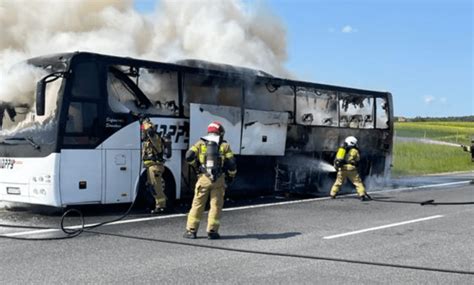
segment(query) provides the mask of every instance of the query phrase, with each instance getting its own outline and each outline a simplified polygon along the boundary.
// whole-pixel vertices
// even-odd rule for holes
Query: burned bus
[[[81,52],[76,52],[32,58],[26,62],[41,72],[29,102],[0,101],[0,200],[58,207],[79,204],[103,204],[132,202],[136,194],[144,191],[144,171],[140,157],[140,127],[136,113],[149,116],[161,132],[170,134],[173,141],[172,157],[165,164],[166,170],[163,176],[166,194],[172,200],[192,196],[196,173],[185,162],[184,155],[189,146],[205,134],[207,124],[212,121],[220,121],[226,130],[225,137],[236,156],[239,174],[228,190],[228,195],[246,195],[269,193],[274,191],[325,194],[335,174],[331,165],[337,148],[346,136],[352,135],[359,138],[362,157],[360,168],[363,176],[388,176],[390,171],[393,129],[392,97],[390,93],[356,89],[277,78],[258,70],[193,60],[167,63]]]

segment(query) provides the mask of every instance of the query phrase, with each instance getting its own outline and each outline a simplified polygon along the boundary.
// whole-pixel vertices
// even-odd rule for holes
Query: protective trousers
[[[366,194],[365,189],[365,188],[356,168],[348,170],[343,168],[338,171],[336,180],[331,189],[330,194],[331,196],[335,196],[347,178],[353,183],[359,196],[363,196]]]
[[[156,207],[159,208],[165,208],[166,206],[166,201],[167,199],[164,193],[162,185],[162,174],[164,170],[164,166],[162,164],[156,163],[147,167],[147,175],[148,183],[153,187],[154,191],[153,195],[155,199]]]
[[[192,207],[188,215],[186,228],[188,231],[197,232],[200,222],[203,213],[209,196],[210,196],[210,208],[208,218],[207,232],[213,231],[218,232],[220,224],[220,218],[224,202],[225,188],[225,181],[224,176],[219,177],[215,182],[212,182],[208,176],[201,174],[196,183]]]

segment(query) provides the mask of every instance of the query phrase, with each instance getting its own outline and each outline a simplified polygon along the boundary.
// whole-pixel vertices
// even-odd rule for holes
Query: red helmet
[[[219,135],[223,135],[224,133],[224,129],[220,122],[215,121],[211,123],[210,123],[207,128],[207,132],[210,133],[214,133]]]

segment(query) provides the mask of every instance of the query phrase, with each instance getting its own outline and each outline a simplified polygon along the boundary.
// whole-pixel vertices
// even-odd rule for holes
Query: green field
[[[401,137],[407,137],[424,138],[448,142],[463,144],[470,144],[471,136],[474,136],[474,122],[395,122],[395,135]]]
[[[392,174],[395,176],[429,174],[458,171],[470,171],[474,170],[474,164],[471,160],[470,153],[463,151],[461,147],[442,145],[437,145],[418,142],[402,142],[395,140],[393,154],[393,163]],[[471,136],[474,136],[474,122],[399,122],[395,124],[395,132],[396,136],[401,137],[422,138],[453,143],[470,145]]]

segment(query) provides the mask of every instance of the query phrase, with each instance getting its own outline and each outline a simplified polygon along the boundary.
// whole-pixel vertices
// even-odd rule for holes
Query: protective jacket
[[[360,155],[358,149],[354,147],[351,147],[346,150],[344,161],[342,164],[342,169],[347,170],[352,170],[356,169],[360,160]]]
[[[164,146],[162,138],[157,134],[153,134],[155,135],[148,136],[144,142],[143,144],[142,155],[143,160],[145,167],[149,167],[150,166],[158,163],[162,164],[164,161],[163,154],[164,150]]]
[[[224,173],[228,177],[235,177],[237,171],[236,166],[234,155],[230,148],[230,145],[225,141],[224,141],[218,145],[219,158],[217,162],[217,170],[215,180],[219,178],[220,175]],[[208,155],[208,149],[207,142],[201,139],[190,148],[186,154],[186,159],[189,164],[197,169],[198,174],[208,174],[205,167],[207,163]]]

